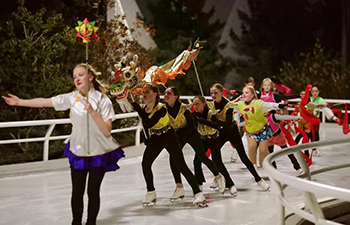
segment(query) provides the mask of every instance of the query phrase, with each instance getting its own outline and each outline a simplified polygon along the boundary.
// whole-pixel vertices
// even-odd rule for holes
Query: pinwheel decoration
[[[99,28],[97,27],[95,27],[95,21],[89,22],[87,18],[85,18],[83,22],[81,21],[77,21],[77,22],[79,26],[75,27],[75,30],[78,32],[76,36],[83,39],[83,43],[87,43],[90,42],[91,38],[91,37],[96,38],[98,37],[97,33],[96,33]]]

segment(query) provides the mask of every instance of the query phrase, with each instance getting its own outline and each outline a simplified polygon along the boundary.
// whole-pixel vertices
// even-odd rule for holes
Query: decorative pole
[[[97,38],[98,36],[96,32],[98,29],[98,27],[95,27],[95,21],[89,22],[87,18],[85,18],[83,22],[79,21],[77,21],[78,25],[75,29],[78,33],[76,35],[77,37],[82,38],[84,44],[85,42],[86,46],[86,85],[87,83],[86,90],[86,97],[88,103],[89,97],[88,99],[89,95],[90,85],[89,80],[88,59],[88,43],[90,42],[91,38],[92,37]],[[89,116],[87,112],[87,145],[88,155],[90,152],[90,147],[89,128]]]
[[[192,61],[194,68],[197,79],[199,85],[200,91],[202,96],[204,96],[204,94],[200,80],[199,75],[197,71],[196,64],[195,65],[195,60],[192,60]]]

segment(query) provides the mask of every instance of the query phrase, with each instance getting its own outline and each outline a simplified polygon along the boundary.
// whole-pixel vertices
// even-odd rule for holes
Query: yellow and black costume
[[[219,136],[219,131],[218,131],[221,127],[221,125],[217,123],[211,121],[211,115],[209,111],[208,107],[205,107],[203,113],[193,112],[193,116],[197,124],[197,129],[201,136],[205,149],[211,149],[212,159],[219,171],[224,177],[226,182],[226,187],[229,188],[234,185],[234,183],[229,174],[222,160],[221,151],[220,141]]]
[[[202,161],[216,177],[219,173],[219,172],[214,162],[209,159],[206,155],[206,150],[203,145],[200,135],[196,129],[195,122],[191,113],[189,109],[187,109],[186,105],[182,103],[178,100],[176,100],[173,108],[166,104],[169,113],[170,123],[175,130],[180,143],[181,149],[183,148],[186,143],[187,143],[192,147],[195,152],[194,165],[195,176],[199,185],[206,181],[205,180],[201,166]],[[175,163],[170,156],[170,163],[172,172],[176,183],[182,183],[180,173]]]
[[[174,130],[170,125],[169,115],[167,109],[164,104],[163,104],[158,101],[157,100],[151,112],[152,113],[146,113],[145,108],[141,108],[140,105],[135,102],[131,104],[138,113],[142,119],[142,122],[147,134],[146,148],[144,152],[142,162],[142,166],[143,172],[147,187],[148,192],[155,190],[153,179],[153,174],[151,168],[152,164],[164,148],[169,152],[171,158],[175,163],[175,165],[178,169],[185,177],[188,182],[192,188],[194,194],[196,194],[200,191],[195,177],[186,164],[182,151]]]
[[[238,128],[236,124],[233,119],[233,115],[234,111],[233,110],[235,106],[234,104],[224,97],[222,97],[222,100],[218,103],[214,101],[208,104],[209,108],[216,113],[212,120],[219,123],[223,128],[219,130],[220,134],[220,148],[228,141],[235,147],[241,160],[245,165],[250,172],[254,177],[256,182],[260,182],[261,178],[256,171],[252,163],[249,159],[245,151],[239,132]]]

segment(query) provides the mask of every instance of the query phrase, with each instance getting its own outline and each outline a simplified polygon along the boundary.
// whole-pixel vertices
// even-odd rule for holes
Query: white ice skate
[[[236,189],[235,185],[232,185],[229,189],[230,194],[235,197],[237,196],[237,187]]]
[[[185,195],[184,188],[176,188],[174,192],[170,197],[170,201],[172,202],[177,200],[178,199],[183,199]]]
[[[220,174],[222,176],[218,179],[216,179],[216,183],[218,188],[219,188],[219,192],[223,194],[224,194],[226,186],[225,181],[225,180],[224,176]]]
[[[206,200],[206,199],[202,192],[198,192],[200,193],[195,194],[193,204],[197,207],[206,207],[208,206]]]
[[[230,160],[232,162],[236,162],[238,157],[237,156],[237,151],[238,150],[234,149],[231,155]]]
[[[218,189],[218,183],[216,178],[215,177],[210,186],[210,188],[212,191],[216,189],[217,187]]]
[[[150,191],[149,193],[148,191],[145,197],[142,201],[142,205],[145,206],[147,206],[151,204],[151,203],[155,204],[156,203],[157,195],[156,197],[156,192],[154,191]]]
[[[299,175],[302,175],[304,173],[302,169],[300,168],[297,170],[296,170]]]
[[[203,185],[198,185],[199,188],[201,192],[202,190],[203,192]]]
[[[258,182],[257,183],[262,189],[266,191],[269,190],[270,186],[266,183],[264,179],[262,179]]]

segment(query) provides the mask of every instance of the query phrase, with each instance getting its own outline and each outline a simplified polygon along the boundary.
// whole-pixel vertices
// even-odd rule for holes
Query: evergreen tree
[[[155,30],[154,40],[159,48],[153,52],[157,59],[156,65],[164,64],[174,58],[189,46],[190,42],[194,42],[198,38],[206,42],[200,52],[196,64],[203,88],[205,94],[209,94],[209,89],[211,85],[217,82],[223,83],[226,75],[230,69],[227,59],[223,58],[218,51],[219,32],[224,25],[218,21],[210,22],[215,9],[213,8],[208,12],[203,11],[205,1],[197,0],[190,1],[180,0],[163,0],[149,5],[149,8],[154,18],[150,21],[148,17],[144,20],[149,24],[151,24]],[[173,85],[180,89],[181,93],[188,95],[193,94],[200,94],[197,79],[192,65],[190,69],[186,71],[186,75],[180,75],[174,80],[167,81],[167,86]]]
[[[240,35],[231,30],[231,36],[235,44],[234,50],[242,57],[234,60],[235,68],[237,73],[245,77],[252,76],[259,82],[265,77],[274,75],[279,76],[279,69],[284,61],[292,61],[295,55],[311,47],[317,38],[328,47],[339,51],[339,43],[334,41],[335,37],[331,35],[330,31],[341,27],[339,17],[340,11],[336,12],[340,1],[317,1],[311,4],[311,1],[297,0],[293,1],[283,0],[266,0],[260,1],[248,0],[249,12],[237,11],[241,20],[242,34]]]
[[[318,85],[322,92],[321,96],[325,98],[337,98],[342,99],[349,98],[350,94],[343,90],[348,90],[350,86],[350,82],[348,78],[350,74],[349,68],[345,69],[342,65],[339,54],[333,53],[326,51],[319,41],[317,41],[312,50],[305,53],[301,53],[291,62],[284,62],[280,70],[281,77],[286,84],[294,90],[299,91],[305,90],[306,84]]]
[[[21,98],[47,97],[66,92],[73,89],[72,77],[73,59],[76,55],[70,54],[76,39],[74,30],[63,23],[62,15],[46,16],[44,8],[34,13],[30,12],[24,5],[24,1],[21,1],[17,11],[13,15],[6,23],[2,23],[0,29],[0,90],[1,94],[12,93],[17,95]],[[52,109],[46,108],[11,107],[6,105],[5,101],[0,101],[0,121],[15,121],[56,118],[68,118],[67,112],[56,112]],[[11,163],[10,154],[14,159],[21,158],[13,154],[17,152],[23,152],[29,156],[27,160],[42,159],[42,143],[33,143],[30,148],[28,143],[12,146],[1,145],[0,156],[7,155],[1,158]],[[26,138],[36,136],[44,136],[46,129],[42,127],[33,127],[27,128],[1,130],[1,135],[4,139],[17,138]],[[64,127],[55,131],[56,133],[70,128]]]

